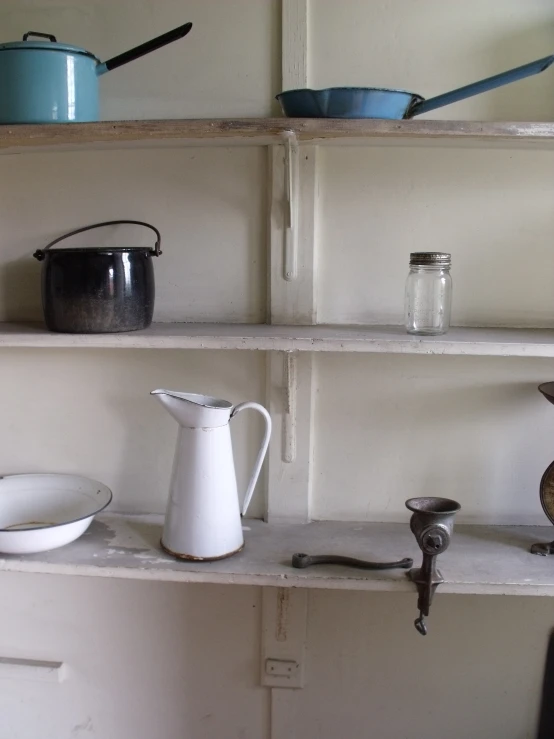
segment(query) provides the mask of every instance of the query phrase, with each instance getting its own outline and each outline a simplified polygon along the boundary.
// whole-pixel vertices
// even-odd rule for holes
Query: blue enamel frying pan
[[[320,90],[299,89],[283,92],[276,96],[280,103],[284,114],[290,117],[319,118],[370,118],[399,120],[410,118],[514,82],[539,73],[547,69],[554,61],[554,55],[544,58],[426,100],[421,95],[401,90],[378,88],[344,87],[329,88]]]

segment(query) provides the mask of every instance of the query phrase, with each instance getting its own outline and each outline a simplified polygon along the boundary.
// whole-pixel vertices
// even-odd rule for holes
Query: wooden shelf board
[[[554,142],[554,122],[477,122],[473,121],[413,120],[390,121],[386,120],[301,119],[283,118],[148,120],[64,124],[0,125],[0,152],[16,153],[35,148],[83,149],[106,146],[150,145],[165,142],[171,145],[265,145],[280,142],[284,131],[293,131],[301,142],[316,144],[368,144],[388,140],[392,143],[406,141],[410,144],[439,140],[449,145],[466,142],[471,145],[480,142],[490,145],[496,142],[506,146],[530,145],[540,148]]]
[[[163,519],[158,516],[125,516],[117,515],[100,516],[81,539],[65,547],[42,554],[22,556],[5,556],[0,559],[0,571],[121,578],[156,581],[334,589],[364,591],[416,591],[404,570],[370,572],[335,566],[319,566],[298,571],[290,566],[291,553],[301,551],[313,554],[333,553],[378,560],[394,560],[409,556],[418,564],[421,556],[407,524],[379,524],[332,522],[315,522],[310,524],[271,525],[255,520],[245,520],[246,549],[231,558],[211,563],[200,563],[179,561],[163,553],[159,545]],[[553,526],[534,527],[456,526],[450,550],[440,557],[440,569],[446,581],[440,588],[440,593],[522,595],[543,596],[554,595],[554,560],[529,554],[529,546],[536,541],[550,541],[554,536]]]
[[[462,328],[453,328],[444,336],[433,337],[409,336],[402,327],[394,326],[287,326],[246,324],[170,323],[158,323],[143,331],[111,334],[63,334],[49,332],[39,324],[0,323],[0,348],[110,348],[133,349],[210,349],[278,351],[341,352],[461,355],[486,356],[554,357],[554,329]]]

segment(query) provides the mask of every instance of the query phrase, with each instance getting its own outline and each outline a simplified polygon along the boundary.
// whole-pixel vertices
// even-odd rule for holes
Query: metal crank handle
[[[416,629],[422,636],[426,636],[428,632],[427,633],[427,628],[424,615],[421,610],[419,617],[414,621],[414,625]]]
[[[292,555],[292,566],[299,569],[321,564],[334,564],[343,565],[368,570],[408,569],[412,567],[414,561],[410,558],[405,558],[401,560],[393,562],[373,562],[340,555],[310,555],[303,553],[296,553]]]

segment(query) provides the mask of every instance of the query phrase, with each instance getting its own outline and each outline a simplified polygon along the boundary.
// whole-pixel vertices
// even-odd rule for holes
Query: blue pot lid
[[[93,54],[84,48],[73,45],[57,42],[43,41],[32,39],[32,40],[0,43],[0,51],[7,50],[36,50],[55,51],[67,53],[84,55],[90,57],[100,64],[100,60]]]

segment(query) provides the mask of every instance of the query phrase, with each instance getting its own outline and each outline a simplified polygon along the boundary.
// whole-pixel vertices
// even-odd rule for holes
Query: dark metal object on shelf
[[[540,500],[544,513],[552,524],[554,524],[554,462],[552,462],[545,471],[541,479],[540,488]],[[545,556],[554,554],[554,541],[547,543],[540,542],[532,545],[530,551],[534,554]]]
[[[541,479],[539,492],[541,505],[545,514],[551,523],[554,524],[554,462],[552,462],[545,471]],[[542,556],[554,555],[554,541],[547,543],[540,542],[532,545],[530,549],[530,553]],[[541,393],[550,403],[554,404],[554,382],[550,382],[539,385],[538,389]]]
[[[550,403],[554,404],[554,382],[548,382],[542,384],[538,386],[538,389],[541,393]]]
[[[153,259],[161,254],[161,237],[157,228],[146,222],[131,220],[118,220],[99,223],[77,229],[56,239],[32,255],[42,263],[42,302],[46,326],[51,331],[65,333],[116,333],[145,329],[151,324],[154,310],[155,290]],[[121,224],[139,225],[151,230],[155,235],[155,246],[140,246],[51,248],[56,244],[74,235],[98,228]]]
[[[533,544],[530,548],[530,552],[536,555],[545,556],[554,555],[554,541],[546,543],[540,542]]]
[[[372,570],[407,569],[413,566],[413,559],[407,558],[393,562],[375,562],[338,555],[310,555],[303,553],[296,553],[292,555],[292,567],[300,569],[315,565],[326,564],[335,564],[353,567],[361,569]]]
[[[405,505],[413,514],[410,520],[410,528],[423,554],[422,567],[410,570],[409,577],[417,585],[418,595],[418,607],[420,614],[414,623],[416,630],[422,635],[428,634],[425,619],[429,614],[430,608],[434,594],[438,585],[445,581],[436,565],[436,558],[448,548],[453,531],[454,517],[461,507],[455,500],[437,497],[410,498]]]
[[[554,693],[554,630],[550,635],[544,672],[538,730],[536,739],[551,739],[554,735],[554,709],[552,701],[552,696]]]

